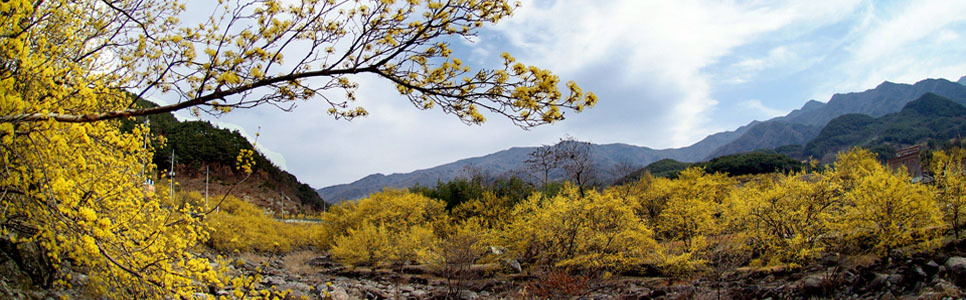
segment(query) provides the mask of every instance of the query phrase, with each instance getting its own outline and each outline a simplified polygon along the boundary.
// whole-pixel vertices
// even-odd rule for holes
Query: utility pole
[[[210,166],[206,165],[206,171],[205,190],[205,209],[209,208],[208,207],[208,197],[209,177],[209,167]]]
[[[174,200],[174,178],[175,174],[174,167],[175,153],[173,148],[172,150],[171,161],[169,175],[170,186],[169,190],[170,198],[173,206]]]

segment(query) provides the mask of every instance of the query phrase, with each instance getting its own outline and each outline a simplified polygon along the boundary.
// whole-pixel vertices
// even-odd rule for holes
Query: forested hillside
[[[841,116],[831,121],[816,138],[805,145],[804,154],[827,162],[831,160],[837,152],[855,146],[860,146],[875,151],[882,160],[892,158],[896,150],[909,145],[935,143],[960,138],[966,130],[966,108],[950,99],[932,93],[928,93],[909,103],[899,112],[876,118],[865,115],[853,114]]]
[[[782,174],[801,170],[805,165],[800,161],[778,153],[756,152],[748,152],[746,153],[733,154],[715,158],[708,161],[695,163],[686,163],[668,159],[655,162],[641,169],[636,171],[619,181],[623,183],[636,181],[647,174],[654,177],[671,178],[677,178],[681,172],[688,168],[693,167],[701,168],[708,173],[721,173],[734,176],[776,173]]]
[[[309,185],[299,182],[295,176],[281,169],[253,148],[251,142],[237,132],[218,128],[205,121],[179,121],[171,114],[158,114],[147,117],[140,117],[124,120],[122,124],[122,130],[131,130],[135,125],[144,123],[146,118],[153,137],[162,137],[166,141],[150,143],[154,150],[153,163],[158,166],[159,175],[170,168],[172,154],[174,154],[176,177],[186,183],[189,179],[204,180],[207,169],[210,173],[210,181],[220,185],[229,186],[244,179],[244,174],[236,171],[237,155],[242,150],[253,150],[254,172],[251,181],[245,185],[258,187],[253,191],[262,190],[282,194],[307,210],[323,210],[327,205]],[[143,108],[156,107],[156,104],[140,99],[136,104]]]

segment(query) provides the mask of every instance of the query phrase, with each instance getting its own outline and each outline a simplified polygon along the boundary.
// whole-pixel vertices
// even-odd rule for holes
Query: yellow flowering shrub
[[[314,245],[314,241],[321,233],[323,226],[319,224],[307,223],[287,223],[277,220],[260,209],[249,203],[232,196],[226,196],[217,211],[210,213],[205,220],[211,233],[208,242],[213,248],[222,252],[231,252],[236,250],[242,252],[256,251],[265,252],[287,252],[297,248]],[[201,195],[196,192],[192,192],[188,195],[199,202]],[[213,198],[220,199],[221,195]]]
[[[794,173],[788,175],[760,176],[736,190],[726,201],[725,215],[732,218],[731,226],[748,234],[750,244],[761,253],[761,260],[772,264],[789,263],[802,265],[820,256],[832,242],[830,224],[833,217],[840,213],[842,202],[839,185],[830,175],[823,173]]]
[[[436,231],[446,226],[448,219],[443,202],[403,190],[387,189],[355,202],[344,202],[334,206],[321,216],[326,228],[319,241],[322,248],[329,248],[334,258],[348,265],[363,265],[374,266],[388,264],[402,264],[417,260],[417,252],[424,250],[432,244]]]
[[[526,261],[547,265],[592,269],[629,269],[642,265],[657,246],[652,237],[652,231],[623,201],[608,192],[600,193],[590,190],[581,198],[577,187],[568,184],[556,197],[544,198],[539,192],[517,205],[513,215],[513,219],[500,234],[508,248]]]
[[[955,238],[959,239],[963,221],[966,217],[966,149],[960,148],[954,148],[947,151],[938,151],[933,154],[930,169],[936,181],[937,196],[943,210],[944,215]]]
[[[934,192],[925,185],[914,183],[908,173],[902,170],[896,171],[890,170],[876,160],[874,154],[866,150],[856,148],[839,155],[834,172],[843,181],[842,185],[848,187],[844,192],[844,207],[841,215],[836,217],[832,224],[846,251],[868,252],[879,255],[891,255],[892,250],[911,246],[914,250],[927,250],[939,246],[943,226],[942,217]]]
[[[674,183],[663,209],[658,216],[656,223],[660,233],[670,241],[683,241],[685,247],[691,248],[693,240],[721,232],[721,203],[728,195],[731,188],[735,185],[734,181],[723,174],[706,174],[703,169],[693,167],[682,171],[678,179],[673,181]]]

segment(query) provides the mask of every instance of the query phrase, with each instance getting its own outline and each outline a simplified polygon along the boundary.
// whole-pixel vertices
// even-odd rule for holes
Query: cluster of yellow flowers
[[[224,253],[257,251],[258,252],[283,253],[294,249],[307,247],[314,244],[322,233],[322,225],[311,223],[301,224],[287,223],[277,220],[271,215],[249,203],[229,195],[223,196],[224,200],[219,199],[219,210],[208,215],[204,222],[210,231],[210,238],[207,243],[215,249]],[[187,197],[193,202],[198,203],[204,200],[198,192],[190,192]]]

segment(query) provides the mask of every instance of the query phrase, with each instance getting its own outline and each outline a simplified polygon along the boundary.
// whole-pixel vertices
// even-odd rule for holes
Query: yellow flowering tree
[[[959,232],[961,231],[963,219],[966,218],[966,151],[962,148],[954,148],[947,151],[938,151],[933,153],[932,159],[931,170],[936,181],[936,185],[938,192],[938,200],[941,205],[946,219],[957,240],[960,238]]]
[[[344,202],[334,206],[321,217],[327,227],[319,241],[322,248],[330,248],[334,258],[348,265],[364,265],[375,266],[387,264],[403,264],[417,260],[417,251],[427,249],[435,240],[435,232],[444,227],[449,223],[443,202],[403,190],[388,189],[355,202]]]
[[[610,193],[599,193],[589,189],[581,196],[578,187],[569,184],[557,195],[547,199],[538,192],[515,207],[512,220],[501,233],[508,248],[528,261],[546,265],[593,269],[627,270],[638,267],[649,259],[657,247],[651,230],[622,200]]]
[[[892,250],[910,246],[915,250],[927,250],[937,246],[941,241],[942,216],[934,194],[928,187],[913,182],[907,172],[896,172],[888,169],[876,160],[874,154],[866,150],[856,148],[839,155],[834,172],[844,181],[842,185],[848,188],[844,191],[844,206],[841,215],[836,217],[832,223],[846,250],[874,253],[880,255],[891,255]]]
[[[266,103],[290,110],[299,100],[320,99],[331,106],[329,113],[338,118],[352,118],[368,114],[364,108],[350,105],[356,98],[357,84],[351,75],[369,74],[393,83],[416,107],[428,109],[436,106],[470,124],[484,123],[483,110],[505,116],[520,126],[528,127],[563,120],[562,108],[580,111],[596,103],[597,97],[569,81],[561,92],[559,77],[539,67],[524,65],[505,52],[502,66],[494,69],[475,69],[454,56],[447,42],[455,38],[470,38],[484,25],[497,22],[511,14],[514,6],[503,0],[472,0],[442,1],[405,0],[355,1],[309,0],[291,4],[284,1],[218,1],[211,17],[199,23],[184,22],[178,18],[186,6],[179,1],[15,1],[3,3],[6,77],[17,77],[23,99],[33,102],[0,115],[2,122],[50,120],[65,122],[85,122],[167,112],[190,107],[216,114]],[[119,106],[64,107],[58,98],[79,98],[99,103],[102,97],[125,98],[116,92],[123,89],[141,95],[162,93],[179,97],[177,103],[150,108],[133,108],[129,103]],[[344,91],[344,98],[322,92],[335,89]],[[23,86],[28,75],[35,85]]]
[[[837,182],[831,179],[826,173],[794,173],[787,175],[761,176],[737,189],[726,201],[725,215],[733,218],[731,227],[747,232],[751,245],[761,253],[761,259],[770,264],[793,263],[801,266],[820,256],[830,242],[830,222],[840,213],[842,201]]]

